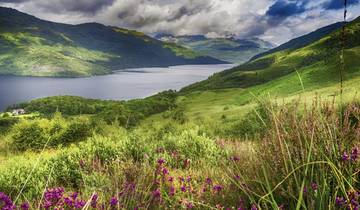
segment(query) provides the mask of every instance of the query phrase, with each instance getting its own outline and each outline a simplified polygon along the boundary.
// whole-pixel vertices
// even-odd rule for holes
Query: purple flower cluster
[[[349,153],[345,151],[342,156],[343,157],[341,157],[343,161],[348,162],[348,161],[353,162],[357,162],[360,156],[359,148],[357,147],[356,147],[352,149],[351,153]]]
[[[336,197],[335,204],[340,208],[350,209],[359,210],[360,208],[360,203],[359,205],[360,199],[360,193],[355,191],[352,191],[347,193],[348,199],[347,201],[344,197]]]
[[[11,199],[6,194],[2,192],[0,192],[0,208],[3,210],[15,210],[16,208],[16,207],[13,203]]]

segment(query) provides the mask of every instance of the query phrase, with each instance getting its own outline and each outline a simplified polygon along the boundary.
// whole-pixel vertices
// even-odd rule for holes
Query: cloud
[[[344,7],[344,0],[329,0],[329,1],[323,4],[323,8],[329,10],[334,10],[343,9]],[[358,4],[360,3],[360,0],[347,0],[347,5],[349,6],[353,5]]]
[[[86,14],[94,14],[99,11],[105,7],[110,6],[114,3],[115,0],[50,0],[0,0],[0,2],[13,4],[17,4],[22,3],[31,7],[36,7],[46,11],[47,12],[59,13],[66,12],[80,12]]]
[[[280,1],[276,1],[273,5],[271,5],[266,13],[266,15],[273,17],[284,18],[295,15],[303,13],[306,11],[305,5],[306,1],[296,1],[278,0]]]
[[[97,22],[110,25],[138,30],[149,34],[162,33],[169,33],[177,35],[195,35],[200,34],[212,37],[236,36],[240,38],[257,37],[279,44],[297,36],[310,32],[318,28],[342,20],[341,11],[334,8],[341,8],[338,4],[342,0],[234,0],[111,0],[0,0],[0,5],[8,6],[44,19],[59,22],[75,24],[87,22]],[[348,0],[353,7],[349,10],[349,19],[360,13],[359,0]]]

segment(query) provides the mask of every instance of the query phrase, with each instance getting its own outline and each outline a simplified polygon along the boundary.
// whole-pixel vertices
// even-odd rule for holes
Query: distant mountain
[[[237,39],[233,37],[227,38],[207,38],[203,35],[183,36],[175,36],[167,34],[161,34],[154,37],[160,40],[165,42],[174,43],[188,48],[202,55],[210,56],[218,59],[233,63],[243,63],[249,60],[253,56],[257,54],[268,50],[274,47],[271,43],[256,38],[250,39]]]
[[[291,40],[277,47],[265,52],[258,54],[251,58],[251,60],[254,60],[258,58],[263,57],[270,54],[284,50],[292,50],[300,48],[310,44],[335,31],[342,27],[343,23],[342,22],[338,22],[319,29],[315,31],[300,37]]]
[[[226,63],[217,59],[206,56],[202,56],[190,50],[171,43],[164,43],[158,40],[152,38],[140,32],[115,27],[107,26],[96,23],[89,23],[77,25],[60,24],[39,19],[33,16],[8,8],[0,7],[0,75],[4,75],[78,77],[110,73],[114,70],[118,70],[126,68],[147,67],[156,67],[189,64],[213,64]]]
[[[270,53],[251,61],[228,70],[215,74],[206,80],[194,84],[184,88],[182,91],[191,91],[208,90],[240,87],[241,88],[247,88],[262,84],[268,84],[267,88],[276,83],[277,87],[271,87],[274,89],[286,86],[289,90],[299,85],[299,75],[305,88],[308,86],[313,87],[322,87],[339,82],[339,77],[341,50],[341,40],[345,40],[344,58],[345,64],[345,68],[343,74],[345,80],[352,79],[360,76],[360,17],[346,24],[346,33],[344,38],[339,23],[333,25],[316,31],[310,35],[296,39],[294,40],[308,40],[298,44],[293,40],[283,45],[284,49],[279,48]],[[326,29],[332,29],[333,33],[325,33]],[[301,47],[305,42],[310,43],[305,46]],[[327,35],[320,36],[321,32]],[[314,41],[315,37],[319,38]],[[277,83],[275,81],[283,81]]]

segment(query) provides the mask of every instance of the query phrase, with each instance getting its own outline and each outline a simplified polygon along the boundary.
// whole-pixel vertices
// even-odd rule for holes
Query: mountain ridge
[[[198,64],[218,64],[227,63],[207,56],[202,56],[188,49],[172,44],[164,43],[140,32],[112,26],[108,26],[98,23],[86,23],[74,25],[53,22],[39,19],[34,16],[29,15],[10,8],[0,7],[0,75],[35,76],[74,77],[80,77],[111,73],[112,71],[129,68],[150,67],[163,67],[175,65]]]
[[[306,83],[310,86],[319,86],[327,84],[339,82],[339,69],[342,35],[342,31],[338,29],[329,34],[322,37],[318,40],[303,47],[291,50],[286,49],[269,54],[233,68],[213,75],[206,80],[191,85],[182,89],[182,92],[205,90],[211,90],[231,88],[247,88],[268,83],[291,75],[295,78],[302,77],[302,82]],[[360,53],[360,18],[357,18],[347,24],[346,29],[346,39],[344,52],[346,57],[345,62],[344,80],[349,79],[357,75],[360,71],[359,67]]]
[[[239,39],[235,37],[217,38],[208,38],[203,35],[188,35],[176,36],[169,34],[160,34],[154,37],[160,40],[166,42],[174,43],[185,47],[194,51],[202,55],[209,56],[222,60],[233,63],[238,63],[238,64],[246,62],[253,56],[257,54],[269,50],[275,46],[270,43],[257,38]]]

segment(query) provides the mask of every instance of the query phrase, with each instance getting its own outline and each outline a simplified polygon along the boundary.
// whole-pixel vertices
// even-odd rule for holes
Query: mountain
[[[263,57],[270,54],[284,50],[288,50],[286,49],[292,50],[300,48],[310,44],[335,31],[339,29],[343,26],[343,22],[338,22],[319,29],[315,31],[300,37],[293,39],[288,42],[270,50],[259,54],[251,58],[251,60],[254,60],[258,58]]]
[[[292,90],[296,87],[297,91],[301,91],[300,83],[306,88],[323,87],[329,85],[339,83],[340,56],[341,50],[342,30],[338,29],[303,47],[293,48],[288,48],[271,53],[231,69],[215,74],[206,80],[197,83],[184,88],[183,92],[189,91],[221,89],[226,88],[247,88],[263,84],[272,84],[274,89],[278,90],[282,88],[286,91]],[[360,17],[347,24],[346,29],[344,57],[345,63],[344,80],[356,78],[360,73]],[[294,46],[294,41],[287,43],[283,46]],[[266,91],[271,88],[269,86],[262,91]],[[298,40],[304,39],[301,36]],[[302,79],[299,84],[299,77]]]
[[[90,23],[75,25],[61,24],[42,20],[30,15],[8,8],[0,7],[0,75],[40,76],[77,77],[111,73],[112,71],[126,68],[149,67],[154,67],[189,64],[217,64],[225,62],[206,56],[202,56],[190,50],[171,43],[165,43],[150,37],[140,32],[110,26],[106,26],[96,23]]]
[[[202,55],[210,56],[218,59],[226,61],[232,63],[243,63],[249,60],[253,56],[257,54],[268,50],[274,47],[271,43],[256,38],[250,39],[237,39],[233,37],[225,38],[208,38],[202,35],[182,36],[175,36],[167,34],[161,34],[154,37],[160,40],[165,42],[174,43],[188,48]]]

